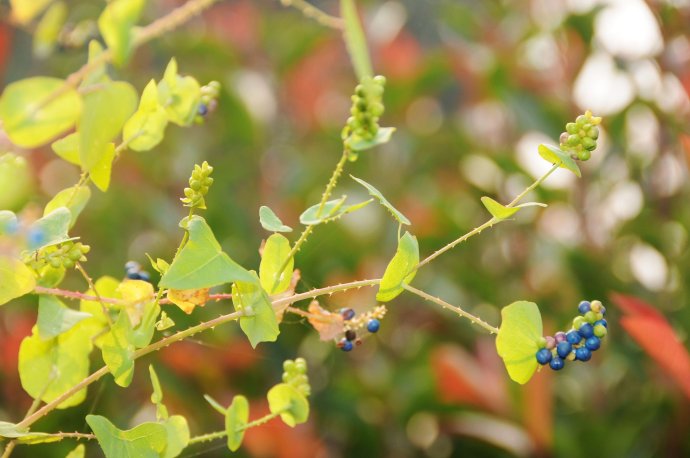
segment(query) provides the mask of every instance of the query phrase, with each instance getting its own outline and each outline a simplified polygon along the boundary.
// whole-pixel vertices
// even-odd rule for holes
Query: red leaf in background
[[[523,393],[522,402],[523,424],[539,451],[545,452],[551,449],[553,441],[553,372],[547,367],[543,367],[526,385],[519,387]]]
[[[690,400],[690,355],[676,335],[672,327],[661,313],[652,306],[634,297],[617,294],[612,294],[612,301],[628,315],[620,319],[620,323],[623,328],[662,369],[675,381],[686,397]]]

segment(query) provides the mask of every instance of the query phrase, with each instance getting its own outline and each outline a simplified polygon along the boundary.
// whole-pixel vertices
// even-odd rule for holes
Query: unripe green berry
[[[600,324],[594,326],[594,335],[600,338],[606,337],[607,333],[607,328],[604,326]]]
[[[566,130],[568,134],[574,134],[577,132],[578,128],[578,126],[574,123],[571,122],[566,124]]]
[[[591,152],[586,150],[585,150],[578,153],[578,159],[582,161],[586,161],[590,159],[591,157]]]
[[[62,263],[65,268],[70,269],[74,267],[76,262],[71,259],[67,258],[65,260],[64,258]]]
[[[62,264],[58,258],[51,257],[49,261],[50,266],[54,268],[59,268]]]
[[[590,310],[590,311],[586,313],[584,317],[586,321],[588,321],[589,323],[593,323],[598,320],[597,319],[596,313]]]
[[[573,328],[577,330],[578,329],[586,322],[586,319],[582,316],[577,316],[573,321]]]
[[[573,146],[571,147],[577,146],[580,142],[580,138],[578,135],[574,134],[568,136],[567,143],[568,146]]]
[[[599,131],[598,127],[594,126],[588,130],[587,135],[590,138],[594,140],[597,140],[599,136]]]
[[[586,150],[591,151],[595,149],[597,145],[596,146],[596,141],[588,137],[584,137],[582,140],[582,145]]]
[[[200,181],[196,180],[198,179],[192,179],[194,180],[190,180],[190,186],[192,190],[197,191],[200,189],[201,185]]]
[[[373,78],[373,81],[377,84],[384,87],[387,81],[384,75],[378,75]]]

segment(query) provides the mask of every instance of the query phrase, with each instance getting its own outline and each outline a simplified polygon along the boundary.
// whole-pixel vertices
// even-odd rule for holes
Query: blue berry
[[[552,352],[545,348],[541,348],[536,354],[536,358],[539,364],[544,365],[548,363],[552,360]]]
[[[355,317],[355,312],[353,309],[349,308],[345,308],[340,310],[341,315],[345,321],[348,321]]]
[[[552,369],[556,371],[560,370],[564,367],[565,363],[565,361],[561,358],[557,356],[551,360],[549,364],[551,368]]]
[[[567,342],[571,344],[571,345],[575,345],[579,343],[582,339],[582,337],[577,331],[573,330],[570,330],[566,335]]]
[[[197,111],[200,116],[205,116],[208,112],[208,106],[205,104],[200,104],[198,107],[198,111]]]
[[[128,270],[126,274],[126,278],[133,280],[142,280],[141,275],[139,271],[132,270]]]
[[[138,262],[134,261],[128,261],[125,265],[125,271],[138,271],[141,269],[141,265]]]
[[[377,333],[380,327],[380,321],[377,319],[372,319],[368,321],[367,326],[367,330],[371,333]]]
[[[567,342],[561,342],[556,346],[558,356],[562,358],[566,358],[570,352],[571,352],[572,348],[571,344]]]
[[[581,336],[585,338],[589,338],[593,336],[593,328],[592,324],[588,323],[585,323],[580,327],[578,331]]]
[[[151,278],[150,279],[150,274],[146,271],[140,271],[138,272],[139,276],[139,279],[148,282],[150,282]]]
[[[590,336],[592,337],[587,338],[585,342],[585,347],[592,351],[595,351],[600,348],[601,342],[599,338],[595,336]]]
[[[581,301],[578,307],[579,312],[583,315],[591,310],[591,303],[588,301]]]
[[[340,345],[339,345],[342,351],[348,352],[352,350],[353,348],[353,343],[350,341],[346,339],[342,339],[340,342]]]
[[[597,325],[602,325],[607,328],[607,321],[606,319],[602,319],[597,321],[593,324],[596,326]]]
[[[591,351],[585,346],[578,348],[575,351],[577,361],[578,360],[583,361],[587,361],[591,359]]]

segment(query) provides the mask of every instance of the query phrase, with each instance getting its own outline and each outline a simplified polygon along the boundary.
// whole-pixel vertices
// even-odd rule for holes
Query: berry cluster
[[[382,98],[386,81],[385,77],[379,75],[373,78],[369,77],[364,77],[356,87],[352,100],[351,115],[348,119],[345,127],[342,132],[342,138],[347,147],[349,142],[357,140],[370,140],[374,138],[379,131],[378,121],[384,110],[384,106],[382,102]]]
[[[383,306],[379,306],[373,310],[365,313],[358,317],[353,309],[349,308],[341,309],[340,313],[345,323],[344,337],[338,342],[337,346],[343,351],[348,352],[354,348],[354,345],[361,345],[361,340],[357,336],[357,330],[364,327],[370,333],[376,333],[380,328],[380,321],[385,315],[387,309]]]
[[[566,131],[561,134],[560,139],[560,148],[564,151],[570,154],[573,159],[584,161],[590,159],[591,153],[597,146],[597,140],[599,136],[599,128],[597,127],[601,122],[602,118],[593,116],[589,109],[585,114],[577,117],[575,122],[566,124]]]
[[[185,197],[181,199],[185,207],[204,209],[206,208],[204,198],[208,191],[214,180],[210,176],[214,169],[205,160],[202,165],[196,164],[189,180],[189,187],[185,188],[184,191]]]
[[[128,261],[125,265],[126,278],[133,280],[142,280],[150,283],[150,275],[147,271],[143,270],[141,266],[138,262],[134,261]]]
[[[215,81],[212,81],[199,89],[201,94],[199,104],[197,108],[197,115],[195,119],[195,123],[202,123],[207,114],[214,111],[217,105],[217,100],[221,87],[219,82]]]
[[[62,243],[58,246],[54,245],[45,247],[41,249],[36,253],[27,253],[24,262],[37,272],[47,266],[56,269],[63,267],[66,269],[74,268],[77,262],[84,262],[87,260],[85,255],[90,251],[90,247],[79,242],[67,241]]]
[[[297,358],[294,360],[286,360],[283,365],[284,371],[282,377],[283,382],[293,386],[297,390],[306,397],[312,393],[307,374],[307,366],[306,361],[302,358]]]
[[[600,348],[601,340],[607,333],[607,322],[605,318],[606,309],[599,300],[579,302],[578,310],[581,314],[573,320],[573,327],[566,333],[561,331],[552,336],[542,337],[536,356],[537,362],[542,365],[548,364],[554,370],[559,370],[563,368],[566,361],[590,361],[593,352]]]

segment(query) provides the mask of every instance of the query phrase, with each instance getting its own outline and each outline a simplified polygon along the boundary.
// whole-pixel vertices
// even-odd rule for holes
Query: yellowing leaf
[[[154,290],[151,283],[141,280],[131,280],[127,279],[120,283],[117,292],[121,295],[122,299],[128,303],[125,309],[129,316],[131,324],[134,327],[138,325],[144,312],[145,306],[154,300]]]
[[[502,320],[496,340],[496,346],[498,354],[502,358],[511,379],[521,384],[525,384],[532,376],[536,370],[538,365],[536,358],[536,353],[539,349],[538,344],[543,332],[541,316],[537,305],[531,302],[523,301],[517,301],[503,308],[501,312]]]
[[[203,288],[201,289],[195,289],[183,290],[169,289],[167,295],[168,299],[179,307],[187,314],[191,314],[196,306],[203,306],[209,299],[209,288]]]
[[[57,155],[68,162],[76,165],[80,165],[79,150],[79,135],[77,131],[57,140],[51,144],[51,147]]]
[[[12,9],[12,18],[20,24],[27,25],[35,17],[41,13],[53,0],[10,0],[10,4]]]
[[[308,319],[309,322],[319,334],[321,341],[330,341],[343,333],[344,327],[344,319],[340,313],[333,313],[322,308],[316,300],[313,300],[308,307],[308,311],[310,315]]]
[[[35,288],[36,282],[34,273],[25,265],[21,261],[0,255],[0,306],[12,300],[30,292]]]
[[[114,55],[113,62],[117,65],[122,65],[127,61],[132,51],[133,33],[133,27],[138,20],[146,0],[111,0],[108,4],[98,20],[99,29],[107,45],[113,51]]]
[[[138,110],[132,116],[125,124],[123,130],[123,140],[129,148],[135,151],[146,151],[152,149],[162,141],[168,121],[168,116],[165,109],[158,102],[158,89],[154,80],[151,80],[145,88],[142,94]]]
[[[407,231],[399,240],[398,247],[394,256],[389,263],[380,282],[379,290],[376,296],[376,300],[382,302],[387,302],[398,296],[404,289],[403,285],[409,284],[416,274],[416,268],[419,262],[419,251],[417,239]]]
[[[266,292],[270,295],[278,294],[283,292],[289,288],[294,264],[294,257],[291,256],[288,260],[288,255],[291,250],[290,244],[287,238],[280,234],[276,233],[270,236],[263,247],[259,272],[261,285]],[[286,260],[288,261],[281,272],[278,271]]]

